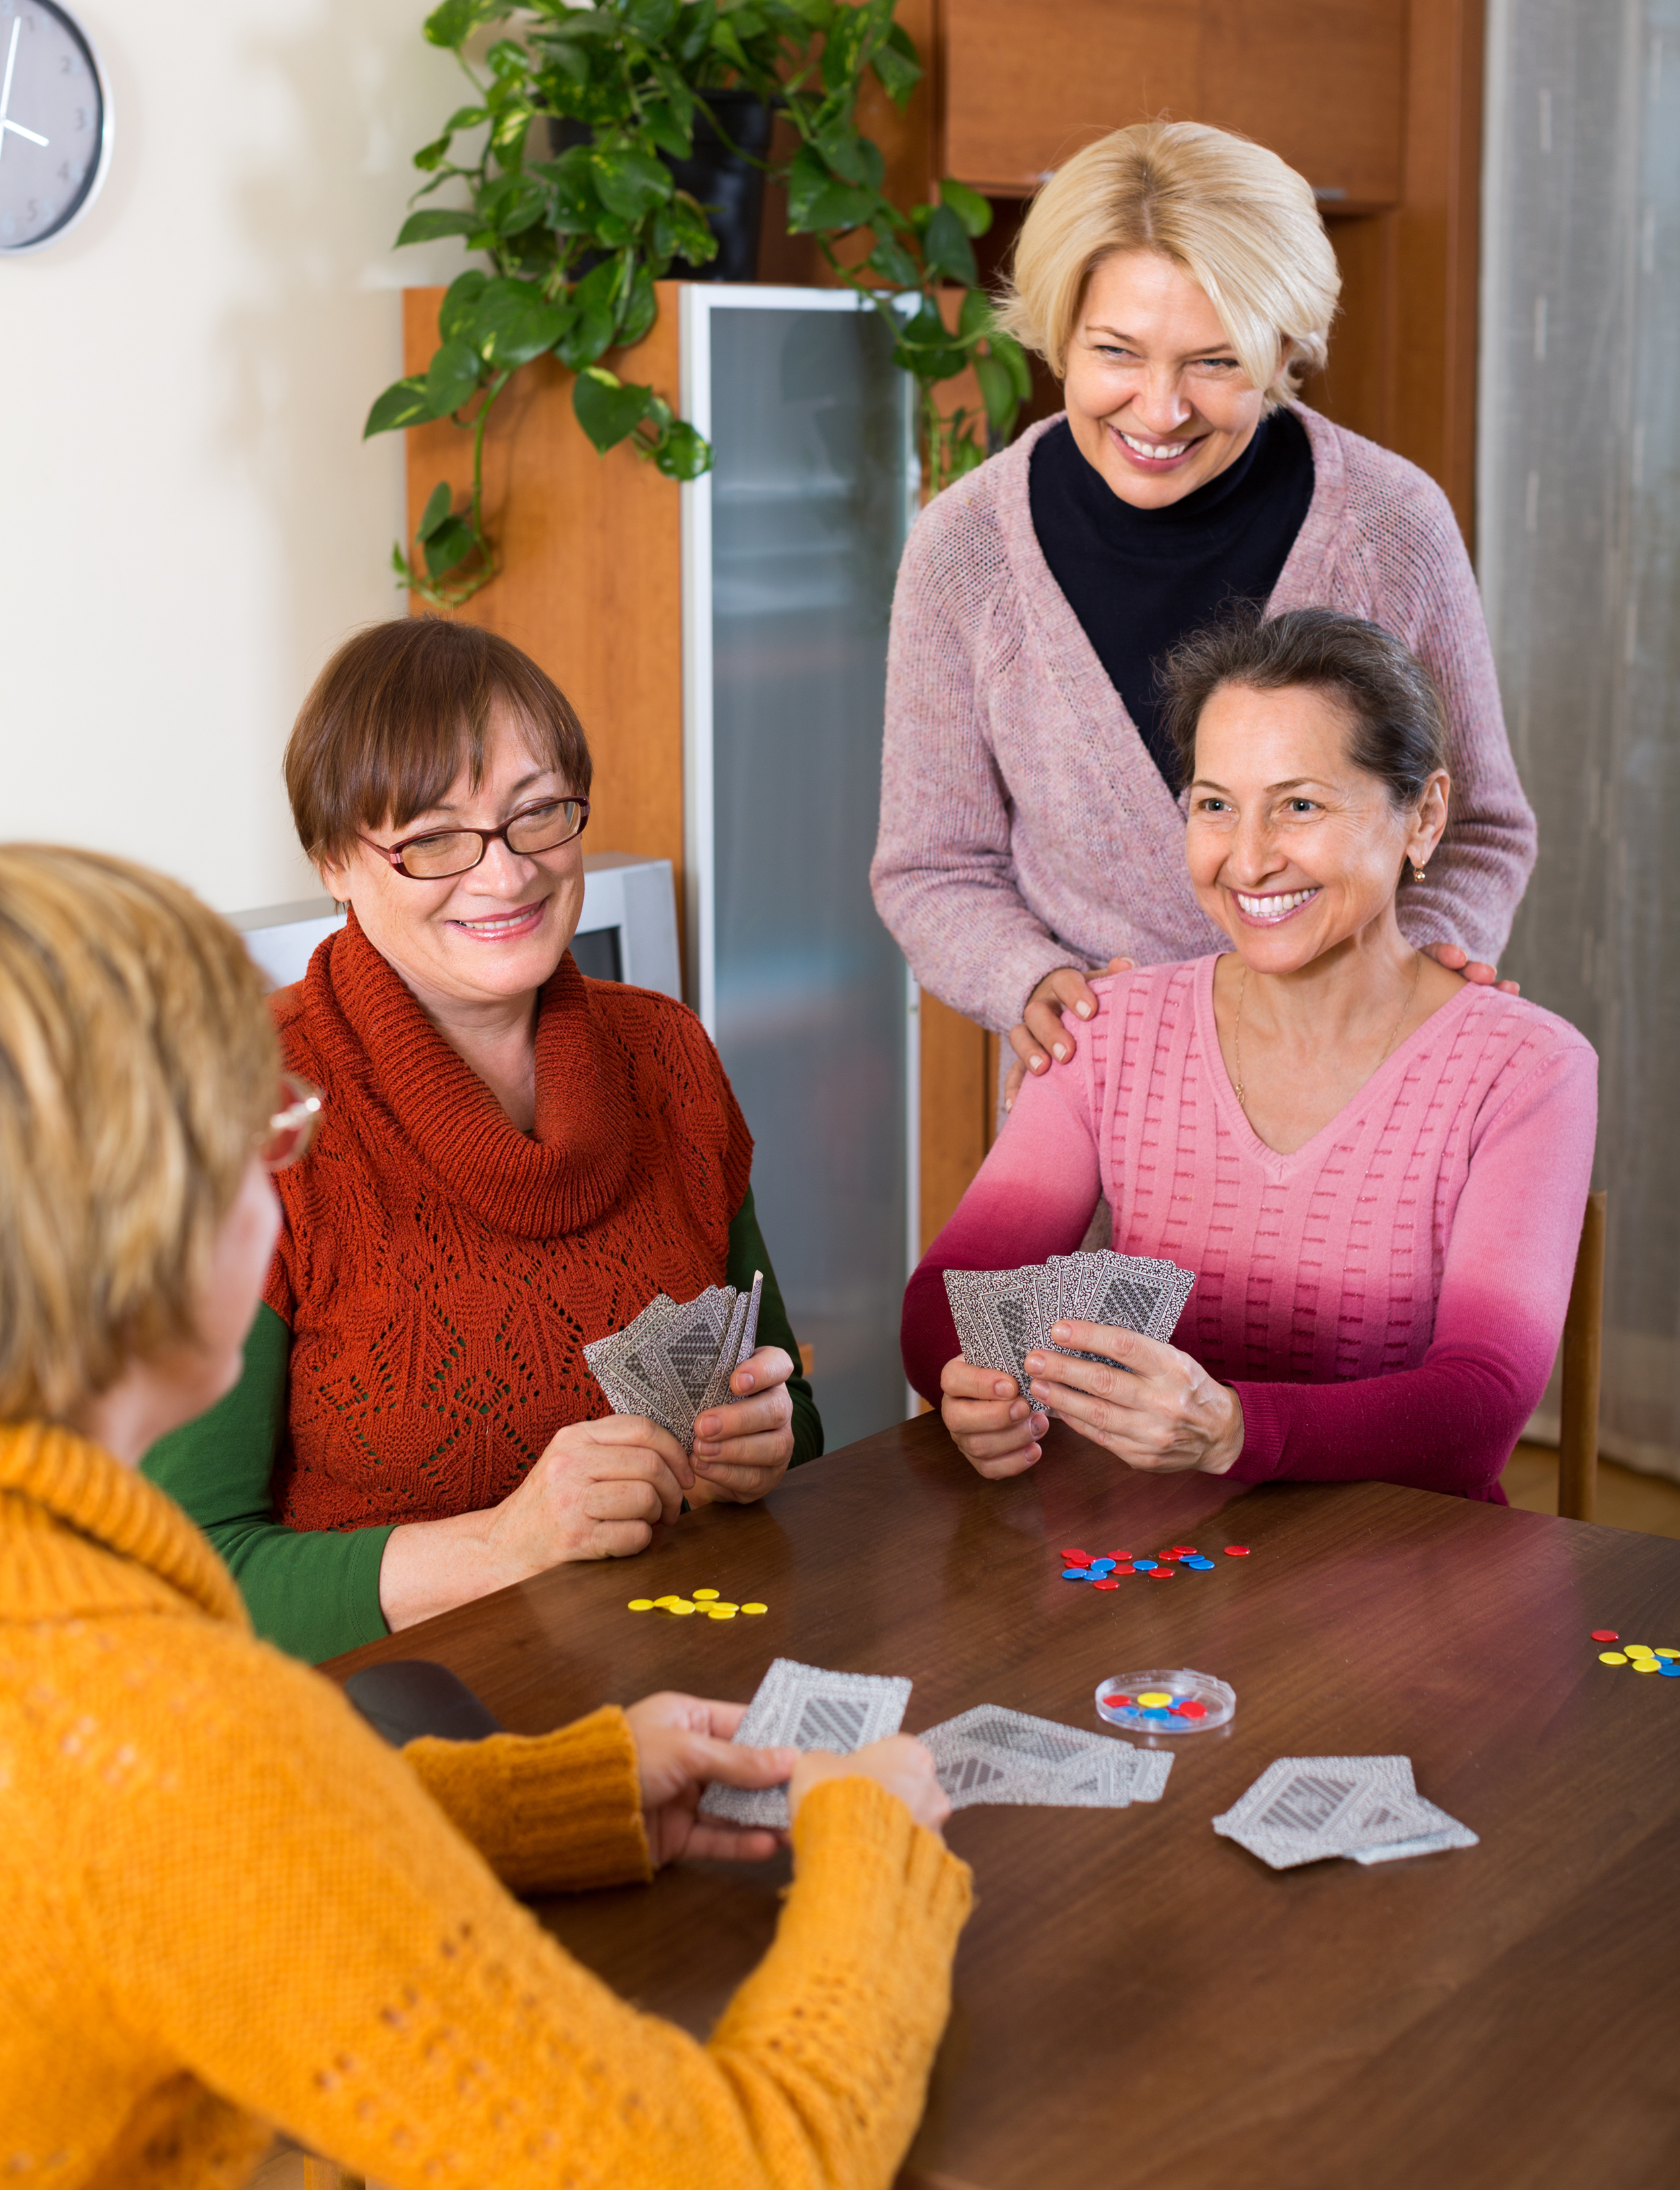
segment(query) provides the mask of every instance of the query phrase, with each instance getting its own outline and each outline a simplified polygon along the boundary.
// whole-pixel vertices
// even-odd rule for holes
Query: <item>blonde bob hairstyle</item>
[[[0,1420],[64,1419],[116,1382],[128,1363],[192,1337],[211,1248],[275,1105],[281,1061],[260,977],[235,932],[175,882],[122,860],[66,848],[0,845]]]
[[[999,299],[1000,324],[1063,378],[1088,281],[1099,263],[1118,252],[1147,249],[1168,258],[1202,288],[1216,311],[1248,380],[1263,393],[1268,411],[1294,395],[1306,373],[1323,366],[1340,287],[1340,271],[1309,184],[1275,154],[1233,133],[1192,122],[1152,122],[1119,130],[1076,154],[1040,190],[1026,215],[1015,247],[1012,281]]]

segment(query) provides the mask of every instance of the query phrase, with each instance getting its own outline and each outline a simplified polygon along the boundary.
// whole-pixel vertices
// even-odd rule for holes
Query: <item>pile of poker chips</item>
[[[1629,1665],[1637,1672],[1680,1678],[1680,1649],[1663,1645],[1654,1648],[1642,1643],[1627,1643],[1619,1649],[1608,1649],[1599,1652],[1599,1662],[1614,1666]],[[1592,1630],[1591,1639],[1603,1643],[1617,1643],[1620,1638],[1616,1630]]]
[[[1132,1694],[1115,1691],[1103,1695],[1101,1702],[1115,1710],[1127,1710],[1136,1718],[1149,1722],[1169,1722],[1174,1719],[1194,1723],[1206,1717],[1206,1705],[1193,1696],[1175,1697],[1165,1690],[1151,1689]]]
[[[1167,1548],[1154,1557],[1138,1556],[1123,1550],[1096,1557],[1077,1547],[1063,1547],[1060,1556],[1070,1563],[1062,1571],[1063,1580],[1088,1584],[1101,1590],[1117,1588],[1121,1575],[1144,1574],[1155,1580],[1172,1579],[1179,1568],[1193,1571],[1212,1571],[1217,1562],[1201,1554],[1195,1546],[1180,1545]],[[1245,1557],[1250,1555],[1249,1546],[1233,1545],[1223,1547],[1227,1557]]]
[[[731,1620],[738,1614],[756,1615],[766,1614],[769,1608],[764,1603],[754,1602],[741,1603],[724,1599],[718,1589],[708,1587],[694,1590],[689,1598],[669,1593],[656,1599],[638,1598],[628,1601],[627,1609],[638,1613],[657,1611],[681,1618],[701,1614],[718,1621]]]

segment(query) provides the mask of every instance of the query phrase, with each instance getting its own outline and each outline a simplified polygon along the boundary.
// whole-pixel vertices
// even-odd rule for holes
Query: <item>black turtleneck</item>
[[[1173,763],[1162,735],[1155,677],[1157,664],[1178,641],[1236,601],[1269,599],[1307,513],[1315,483],[1310,445],[1305,429],[1293,412],[1282,408],[1262,423],[1241,457],[1220,474],[1172,505],[1141,510],[1121,500],[1082,455],[1064,418],[1042,435],[1031,451],[1029,479],[1030,515],[1047,562],[1166,781],[1173,783]]]

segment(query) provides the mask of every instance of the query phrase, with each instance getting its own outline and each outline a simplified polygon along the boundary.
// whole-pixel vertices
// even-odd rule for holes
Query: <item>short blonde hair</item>
[[[115,1383],[128,1364],[191,1336],[209,1252],[275,1102],[281,1060],[260,977],[236,933],[178,883],[126,861],[66,848],[0,845],[0,1420],[62,1419]]]
[[[1063,378],[1070,345],[1091,274],[1115,252],[1148,249],[1166,257],[1197,282],[1208,297],[1251,383],[1263,392],[1268,411],[1295,394],[1305,373],[1323,367],[1340,288],[1340,270],[1309,184],[1275,154],[1234,133],[1191,122],[1151,122],[1119,130],[1076,154],[1040,190],[1026,215],[1015,247],[1012,281],[999,300],[1000,324]]]

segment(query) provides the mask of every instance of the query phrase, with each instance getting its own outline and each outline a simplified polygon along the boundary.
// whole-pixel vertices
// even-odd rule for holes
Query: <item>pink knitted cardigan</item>
[[[1223,943],[1190,892],[1183,855],[1183,817],[1042,555],[1030,518],[1029,452],[1049,420],[934,499],[913,527],[900,566],[893,610],[879,841],[871,875],[878,910],[923,986],[962,1013],[1001,1031],[1016,1023],[1036,982],[1059,965],[1100,966],[1118,954],[1149,965],[1195,956]],[[1444,494],[1405,459],[1297,406],[1311,441],[1316,484],[1308,512],[1269,604],[1273,611],[1320,604],[1373,620],[1404,639],[1435,674],[1446,699],[1453,791],[1450,826],[1423,884],[1402,892],[1402,926],[1411,941],[1458,943],[1473,956],[1496,962],[1535,857],[1535,831],[1506,735],[1484,620],[1462,539]]]
[[[1236,1098],[1217,1046],[1211,957],[1096,981],[1102,1010],[1083,1026],[1076,1058],[1030,1080],[968,1194],[913,1276],[904,1306],[903,1353],[912,1383],[937,1404],[940,1368],[960,1350],[941,1281],[943,1269],[1015,1268],[1078,1248],[1101,1191],[1111,1208],[1116,1250],[1169,1258],[1197,1277],[1172,1342],[1240,1395],[1246,1436],[1234,1478],[1375,1479],[1501,1501],[1497,1478],[1549,1376],[1562,1330],[1592,1163],[1596,1123],[1596,1054],[1574,1028],[1533,1003],[1467,984],[1393,1052],[1343,1110],[1297,1151],[1280,1155],[1257,1139]]]

